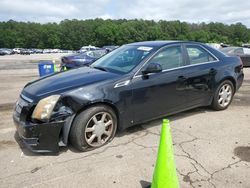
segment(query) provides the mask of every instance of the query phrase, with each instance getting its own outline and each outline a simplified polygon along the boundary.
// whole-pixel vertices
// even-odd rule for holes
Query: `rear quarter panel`
[[[221,57],[220,60],[217,65],[218,74],[216,74],[215,80],[216,85],[215,90],[221,82],[227,79],[231,80],[232,81],[234,85],[236,90],[238,90],[241,85],[243,81],[244,76],[242,68],[242,64],[240,58],[238,57],[232,57],[224,56],[226,57]]]

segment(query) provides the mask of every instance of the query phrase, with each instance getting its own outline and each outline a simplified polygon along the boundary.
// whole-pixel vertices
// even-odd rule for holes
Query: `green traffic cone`
[[[153,180],[151,186],[151,188],[179,188],[179,184],[178,180],[174,158],[173,148],[172,141],[171,133],[169,124],[169,120],[165,119],[164,118],[161,133],[160,142],[158,150],[158,155],[154,171]]]

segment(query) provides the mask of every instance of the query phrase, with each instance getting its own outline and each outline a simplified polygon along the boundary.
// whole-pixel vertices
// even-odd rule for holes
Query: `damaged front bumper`
[[[19,136],[28,149],[29,149],[34,152],[40,153],[44,153],[51,152],[55,153],[59,152],[59,142],[60,134],[64,125],[66,121],[62,121],[56,122],[37,124],[25,122],[20,121],[15,115],[13,115],[13,119]]]

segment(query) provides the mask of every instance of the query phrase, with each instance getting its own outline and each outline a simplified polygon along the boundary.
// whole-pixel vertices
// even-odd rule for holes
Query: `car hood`
[[[76,88],[85,86],[91,84],[104,81],[105,80],[114,78],[120,75],[112,73],[111,73],[88,67],[81,67],[83,68],[74,69],[69,71],[57,73],[46,77],[41,78],[35,81],[28,83],[24,88],[22,92],[22,94],[29,98],[33,99],[36,98],[41,98],[54,94],[59,94]]]

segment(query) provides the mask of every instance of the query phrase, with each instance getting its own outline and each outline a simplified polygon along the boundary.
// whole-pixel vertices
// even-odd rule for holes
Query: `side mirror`
[[[146,75],[150,73],[157,73],[162,71],[162,68],[160,64],[156,63],[150,63],[146,68],[146,69],[141,72],[143,73],[141,74]]]

